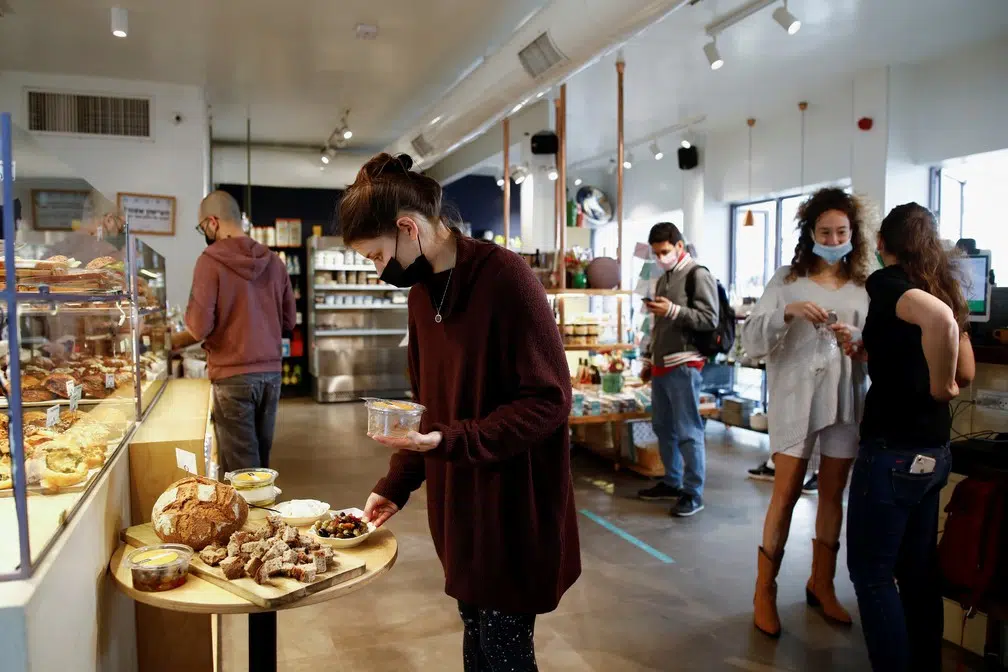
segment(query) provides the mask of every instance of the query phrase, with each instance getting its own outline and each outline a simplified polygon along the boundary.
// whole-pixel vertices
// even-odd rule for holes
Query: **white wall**
[[[208,141],[206,105],[203,92],[199,87],[88,77],[77,77],[6,71],[0,73],[0,111],[10,112],[16,125],[27,130],[25,88],[33,86],[55,91],[109,95],[148,96],[152,98],[152,140],[61,135],[34,135],[33,140],[42,152],[56,157],[113,202],[118,191],[175,196],[177,205],[174,236],[143,236],[144,240],[167,258],[168,298],[173,304],[187,301],[195,261],[205,245],[194,229],[198,221],[198,205],[205,193]],[[175,124],[175,114],[182,114],[182,123]]]
[[[316,151],[299,151],[253,147],[251,154],[251,181],[253,185],[302,188],[342,189],[353,182],[361,166],[370,158],[371,154],[357,153],[340,154],[321,171],[320,153]],[[215,146],[212,153],[213,181],[218,184],[247,184],[249,171],[248,158],[245,148]]]
[[[856,192],[865,194],[882,210],[912,200],[928,204],[928,167],[946,159],[1008,147],[1008,124],[1004,123],[1008,99],[1008,37],[919,64],[894,66],[858,73],[848,80],[825,82],[821,89],[807,93],[804,169],[802,178],[801,115],[796,101],[783,103],[776,114],[757,119],[753,132],[752,189],[748,183],[748,132],[742,110],[738,126],[728,129],[711,129],[699,140],[705,195],[701,260],[723,279],[728,278],[729,226],[727,203],[797,193],[801,188],[850,180]],[[648,157],[639,157],[625,179],[625,211],[636,219],[683,208],[682,178],[673,156],[658,163]],[[856,120],[864,116],[874,119],[874,127],[868,132],[856,129]]]

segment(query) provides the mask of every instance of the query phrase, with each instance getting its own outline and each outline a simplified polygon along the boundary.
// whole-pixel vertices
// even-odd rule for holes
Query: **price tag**
[[[49,407],[46,412],[46,424],[47,428],[55,426],[59,422],[60,412],[60,408],[57,404],[56,406]]]
[[[129,342],[127,338],[123,338],[120,343],[120,353],[127,353],[129,350]]]
[[[176,447],[176,460],[178,468],[194,475],[197,473],[196,459],[196,455],[190,452],[189,452]]]
[[[77,410],[82,394],[82,385],[76,385],[71,392],[69,400],[69,408],[72,413]]]
[[[115,389],[116,386],[115,375],[108,372],[105,376],[105,385],[106,389]]]
[[[70,380],[66,382],[66,389],[68,397],[73,394],[74,389],[75,385],[74,381]]]

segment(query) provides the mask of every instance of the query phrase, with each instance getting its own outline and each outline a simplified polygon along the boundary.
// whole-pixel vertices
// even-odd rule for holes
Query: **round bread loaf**
[[[232,534],[242,528],[248,517],[248,504],[230,485],[193,475],[173,483],[156,501],[152,514],[152,523],[157,536],[166,543],[178,543],[188,545],[198,552],[212,543],[226,544]]]

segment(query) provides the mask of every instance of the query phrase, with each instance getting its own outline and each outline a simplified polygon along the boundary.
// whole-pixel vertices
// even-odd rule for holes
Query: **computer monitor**
[[[991,268],[991,253],[987,250],[978,250],[973,253],[957,259],[956,264],[960,272],[960,281],[967,300],[969,312],[969,321],[974,322],[986,322],[990,320],[991,302],[991,288],[989,280]]]

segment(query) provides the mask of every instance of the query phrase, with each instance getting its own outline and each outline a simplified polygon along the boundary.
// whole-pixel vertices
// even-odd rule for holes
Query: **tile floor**
[[[860,631],[833,628],[804,605],[804,585],[808,577],[816,499],[804,496],[798,504],[780,578],[779,601],[785,635],[776,643],[755,632],[750,622],[757,542],[771,485],[745,479],[745,470],[761,461],[766,453],[758,435],[712,423],[708,433],[706,509],[691,520],[669,518],[666,504],[640,503],[632,495],[646,482],[633,474],[618,472],[588,454],[575,457],[578,507],[601,517],[675,560],[664,564],[587,517],[580,516],[583,574],[555,612],[538,619],[536,642],[540,669],[552,671],[642,672],[683,670],[802,671],[861,671],[869,669]],[[453,601],[443,594],[443,575],[428,534],[424,497],[421,491],[389,524],[400,542],[397,566],[378,583],[339,600],[279,614],[279,669],[285,672],[331,670],[345,672],[461,671],[461,626]],[[361,506],[387,464],[387,450],[365,438],[365,415],[359,405],[321,405],[299,400],[282,402],[271,466],[278,470],[285,497],[321,498],[336,507]],[[247,626],[244,617],[224,617],[224,671],[247,670]],[[853,613],[857,607],[842,559],[836,584],[839,597]]]

